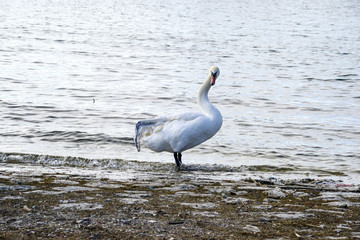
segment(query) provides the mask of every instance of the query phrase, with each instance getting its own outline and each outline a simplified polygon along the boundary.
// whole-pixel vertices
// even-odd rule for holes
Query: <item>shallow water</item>
[[[0,160],[7,163],[10,155],[16,156],[17,163],[28,162],[39,163],[38,158],[48,158],[46,165],[67,165],[69,160],[84,157],[88,167],[103,161],[102,167],[111,167],[108,162],[132,161],[174,163],[172,155],[167,153],[157,154],[144,149],[138,154],[133,143],[134,126],[137,121],[162,115],[196,110],[196,92],[207,75],[210,65],[220,66],[221,75],[210,93],[210,99],[222,112],[224,123],[219,133],[212,139],[200,146],[184,153],[184,164],[218,164],[234,167],[251,166],[262,172],[266,169],[275,174],[285,168],[288,173],[296,172],[304,176],[321,176],[324,171],[349,177],[354,181],[360,176],[360,61],[360,4],[356,1],[267,1],[259,3],[252,1],[150,1],[71,1],[1,1],[0,6],[0,123],[0,152],[6,153]]]

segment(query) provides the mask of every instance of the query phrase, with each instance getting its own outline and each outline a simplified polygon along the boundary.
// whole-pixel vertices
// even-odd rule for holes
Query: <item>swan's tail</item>
[[[155,120],[149,120],[139,121],[136,125],[135,131],[135,135],[134,142],[139,153],[140,151],[140,147],[141,137],[145,135],[151,135],[151,134],[156,126],[158,126],[159,122],[158,119],[153,119]]]
[[[134,141],[138,152],[140,152],[140,138],[141,134],[139,133],[141,133],[142,123],[140,120],[136,125],[135,132],[135,136]]]

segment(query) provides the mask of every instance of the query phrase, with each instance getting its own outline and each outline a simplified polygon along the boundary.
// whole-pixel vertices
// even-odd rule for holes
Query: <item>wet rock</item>
[[[95,181],[97,182],[89,182],[83,185],[85,186],[95,188],[106,188],[113,189],[125,187],[123,185],[109,182],[104,182],[100,181],[102,182]]]
[[[38,189],[40,190],[29,191],[31,192],[26,192],[26,194],[33,194],[31,193],[46,195],[59,195],[65,193],[62,191],[54,191],[42,190]]]
[[[158,210],[158,212],[157,210],[155,214],[154,212],[154,216],[159,216],[167,214],[166,213],[166,212],[162,210]]]
[[[126,191],[123,193],[117,193],[116,196],[120,197],[119,200],[120,201],[126,204],[141,204],[146,202],[149,201],[143,198],[148,198],[152,196],[153,195],[146,191]]]
[[[132,219],[127,219],[125,220],[120,220],[121,223],[128,225],[130,225],[132,221]]]
[[[232,186],[206,186],[203,188],[207,190],[211,193],[221,193],[226,195],[231,193],[229,192],[235,192],[233,188],[232,187]]]
[[[118,199],[122,202],[126,204],[141,204],[146,202],[149,201],[145,199],[133,198],[120,198],[122,199]]]
[[[78,223],[86,226],[90,224],[91,223],[91,219],[87,217],[83,218],[82,220],[78,221]]]
[[[177,186],[181,189],[179,190],[194,190],[198,188],[197,186],[190,184],[181,184]]]
[[[264,210],[272,209],[274,207],[271,205],[257,205],[252,207],[255,209]]]
[[[329,213],[335,215],[335,214],[339,215],[339,214],[343,215],[345,213],[341,211],[337,211],[326,209],[316,209],[312,208],[310,209],[306,209],[305,212],[320,212]]]
[[[360,238],[360,232],[352,232],[352,237],[356,238],[356,239]]]
[[[58,184],[62,184],[71,185],[69,184],[74,185],[78,185],[79,183],[80,182],[70,180],[62,179],[57,179],[53,181],[53,183]]]
[[[238,198],[228,198],[223,200],[226,204],[235,205],[239,204],[243,204],[249,202],[249,199],[244,198],[240,198],[240,197]]]
[[[333,206],[346,209],[347,208],[356,206],[360,206],[360,203],[356,203],[348,201],[332,201],[334,202],[330,202],[326,203],[326,205]]]
[[[196,209],[203,209],[216,208],[217,206],[217,204],[211,203],[181,203],[181,205],[188,206],[189,206]]]
[[[261,217],[260,219],[259,217],[259,221],[262,222],[272,222],[272,220],[268,218]]]
[[[122,197],[132,198],[136,198],[140,199],[143,198],[150,197],[153,195],[147,191],[124,191],[124,193],[118,193],[115,195]]]
[[[175,195],[180,196],[186,195],[189,196],[195,197],[199,197],[201,198],[215,196],[212,194],[206,194],[196,193],[188,191],[178,191],[180,192],[176,192]]]
[[[24,197],[18,196],[6,196],[1,199],[2,200],[24,200]]]
[[[344,201],[345,199],[341,197],[339,193],[333,192],[323,192],[319,195],[321,196],[311,198],[308,200],[315,201],[319,200],[330,201]]]
[[[9,224],[10,224],[17,221],[17,219],[15,218],[11,218],[7,220],[6,223]]]
[[[265,213],[262,215],[269,217],[273,217],[286,219],[290,219],[305,218],[310,216],[314,216],[315,215],[311,213],[295,212],[267,212],[269,213]]]
[[[339,224],[338,223],[337,228],[346,229],[352,229],[352,228],[348,226],[350,225],[345,224]]]
[[[175,192],[179,191],[190,190],[194,190],[198,188],[197,186],[190,184],[179,184],[169,187],[158,188],[155,190],[162,190],[175,191]]]
[[[24,205],[23,209],[28,212],[31,212],[32,211],[31,208],[30,208],[26,205]]]
[[[0,190],[7,191],[28,191],[34,189],[36,188],[34,186],[26,185],[10,185],[0,184]]]
[[[193,216],[194,215],[198,215],[206,217],[211,217],[211,218],[219,216],[219,213],[215,211],[192,211]]]
[[[257,179],[255,180],[254,181],[262,185],[274,185],[274,182],[270,180]]]
[[[343,230],[338,228],[333,230],[339,234],[343,232]]]
[[[87,187],[75,186],[68,186],[64,187],[55,187],[52,189],[57,190],[67,193],[71,192],[86,191],[94,191],[99,189],[95,188]]]
[[[102,235],[99,233],[97,233],[89,237],[89,239],[94,239],[94,240],[98,239],[102,239]]]
[[[103,205],[99,203],[62,203],[64,204],[59,204],[59,205],[54,207],[55,210],[64,209],[72,208],[78,210],[93,210],[102,209],[103,207]]]
[[[296,197],[306,197],[310,196],[310,194],[303,192],[295,192],[292,194]]]
[[[263,186],[258,186],[254,184],[253,185],[249,185],[241,186],[237,187],[240,189],[247,190],[270,190],[274,189],[269,187]]]
[[[266,198],[263,200],[263,204],[270,204],[276,202],[280,202],[280,200],[279,199],[271,198]]]
[[[236,196],[240,195],[244,195],[248,193],[248,191],[231,191],[230,194],[233,195],[238,195]]]
[[[257,226],[249,225],[245,225],[247,226],[243,227],[243,230],[246,232],[255,233],[259,233],[260,231],[260,230]]]
[[[267,191],[264,192],[269,196],[267,197],[277,199],[284,198],[286,197],[286,193],[285,193],[279,188],[274,188],[274,189]]]
[[[186,222],[184,220],[176,219],[174,220],[169,222],[168,224],[171,225],[176,225],[183,224]]]

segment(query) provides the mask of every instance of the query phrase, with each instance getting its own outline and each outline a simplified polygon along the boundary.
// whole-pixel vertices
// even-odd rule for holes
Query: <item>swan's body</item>
[[[197,101],[203,113],[189,112],[170,116],[160,117],[155,119],[140,121],[136,124],[135,137],[135,143],[138,151],[140,151],[140,144],[156,152],[163,152],[161,151],[173,152],[176,163],[179,168],[182,164],[181,159],[181,152],[185,151],[198,145],[209,139],[216,134],[221,127],[222,123],[222,118],[221,114],[210,102],[208,98],[208,91],[215,82],[220,73],[219,69],[216,67],[212,67],[208,78],[204,81],[198,93]]]

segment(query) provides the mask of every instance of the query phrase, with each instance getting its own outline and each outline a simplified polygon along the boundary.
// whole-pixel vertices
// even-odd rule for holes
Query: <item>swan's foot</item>
[[[174,152],[174,156],[177,167],[178,168],[180,169],[182,165],[182,159],[181,161],[182,154],[180,153]]]

